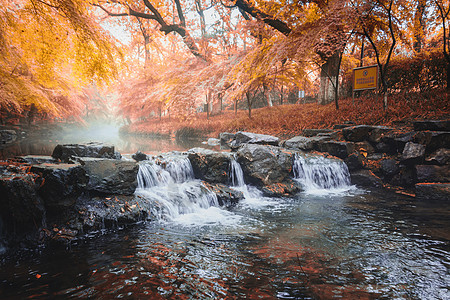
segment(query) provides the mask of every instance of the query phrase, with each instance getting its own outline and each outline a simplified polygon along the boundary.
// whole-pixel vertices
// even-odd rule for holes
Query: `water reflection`
[[[168,137],[159,137],[123,135],[119,133],[119,127],[112,125],[105,124],[86,127],[62,127],[57,130],[50,130],[43,132],[30,133],[29,137],[19,137],[18,141],[12,144],[0,145],[0,159],[4,159],[17,156],[28,155],[51,155],[56,144],[66,144],[85,143],[94,141],[115,145],[115,150],[123,154],[131,154],[140,151],[149,154],[157,154],[172,151],[184,151],[194,147],[214,148],[202,143],[204,139],[192,139],[178,140]]]
[[[68,250],[49,247],[36,257],[4,261],[0,269],[0,298],[16,299],[63,296],[67,297],[107,299],[111,298],[226,299],[258,298],[307,299],[328,299],[332,298],[355,299],[448,299],[450,295],[450,243],[448,232],[450,225],[450,208],[426,203],[418,203],[397,195],[373,192],[339,196],[334,195],[322,196],[302,194],[296,199],[276,199],[270,205],[253,207],[248,203],[243,203],[230,212],[240,217],[235,225],[191,226],[165,222],[144,224],[80,242]]]

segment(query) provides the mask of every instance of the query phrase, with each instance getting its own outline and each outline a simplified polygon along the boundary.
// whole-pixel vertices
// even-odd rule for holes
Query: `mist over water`
[[[85,124],[87,125],[73,124],[62,124],[27,132],[27,135],[19,136],[18,140],[14,143],[5,145],[0,145],[0,159],[4,159],[16,156],[27,155],[51,155],[55,146],[59,144],[72,144],[92,142],[100,142],[110,144],[115,146],[115,150],[123,154],[131,154],[140,151],[149,154],[156,154],[163,153],[175,150],[180,151],[184,151],[197,146],[208,147],[207,145],[202,144],[202,140],[177,140],[167,137],[163,137],[137,136],[121,134],[119,131],[121,124],[110,121],[98,121]]]

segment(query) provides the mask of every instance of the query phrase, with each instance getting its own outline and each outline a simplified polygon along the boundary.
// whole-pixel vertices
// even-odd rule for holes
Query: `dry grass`
[[[205,113],[200,113],[182,122],[173,118],[154,119],[144,122],[136,123],[124,129],[125,132],[140,134],[154,134],[173,135],[179,128],[188,127],[203,131],[205,135],[215,137],[221,132],[252,131],[250,132],[269,134],[282,137],[289,137],[299,135],[304,128],[330,128],[337,124],[341,124],[348,120],[357,124],[380,125],[392,126],[399,122],[403,122],[408,125],[414,120],[431,119],[450,119],[450,104],[448,98],[448,93],[442,90],[431,93],[412,94],[391,96],[388,101],[388,109],[384,110],[381,103],[381,97],[355,99],[354,105],[351,98],[340,100],[340,109],[336,110],[334,104],[325,105],[311,104],[297,104],[268,107],[252,110],[252,119],[248,119],[248,111],[238,111],[236,115],[233,111],[227,111],[211,117],[208,121]]]

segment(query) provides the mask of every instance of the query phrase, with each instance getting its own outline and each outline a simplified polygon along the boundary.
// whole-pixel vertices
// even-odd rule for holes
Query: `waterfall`
[[[240,165],[235,159],[231,159],[231,168],[230,177],[232,186],[237,187],[243,187],[245,184],[244,179],[244,175],[242,169]]]
[[[189,160],[185,157],[181,156],[176,156],[160,159],[158,159],[158,164],[154,161],[147,161],[139,165],[139,169],[137,177],[138,185],[135,194],[145,199],[151,203],[151,215],[159,220],[174,220],[184,215],[202,212],[211,207],[219,207],[216,194],[209,191],[205,188],[200,180],[195,180],[193,170]]]
[[[334,159],[328,159],[321,156],[308,156],[306,157],[296,154],[293,165],[294,178],[300,182],[304,186],[306,190],[331,189],[341,189],[350,187],[350,175],[347,166],[343,161]]]

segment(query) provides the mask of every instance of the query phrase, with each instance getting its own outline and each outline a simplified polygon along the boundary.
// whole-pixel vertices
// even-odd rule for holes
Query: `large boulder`
[[[308,137],[302,136],[296,136],[284,142],[284,147],[291,149],[295,149],[308,151],[314,149],[315,141],[314,139]]]
[[[450,183],[418,183],[415,185],[416,193],[416,198],[420,200],[435,201],[441,201],[445,203],[448,203],[450,199]]]
[[[137,162],[102,158],[94,158],[84,157],[79,159],[79,161],[86,173],[89,177],[89,181],[87,185],[87,190],[96,193],[111,194],[132,195],[137,187],[137,175],[139,168]]]
[[[80,164],[60,164],[45,163],[41,164],[35,165],[31,167],[32,172],[40,175],[40,187],[38,192],[44,201],[45,207],[52,212],[62,211],[72,206],[85,188],[88,181],[88,178],[85,171]]]
[[[450,131],[450,120],[424,120],[422,121],[417,121],[413,122],[414,130],[417,131]]]
[[[280,141],[278,137],[270,136],[271,135],[258,134],[247,132],[238,131],[234,136],[234,137],[228,145],[233,149],[236,149],[240,147],[245,144],[253,144],[268,145],[272,145],[276,146],[280,143],[278,142]]]
[[[188,151],[188,157],[190,161],[196,178],[212,183],[221,183],[226,184],[229,182],[230,162],[231,156],[229,153],[219,152],[207,149],[199,148],[193,148]]]
[[[101,143],[95,142],[91,142],[84,144],[71,144],[57,145],[54,149],[52,156],[53,158],[58,159],[64,162],[68,162],[76,157],[86,157],[101,158],[120,159],[121,155],[117,152],[114,151],[114,146],[110,145],[106,145]]]
[[[37,187],[35,182],[38,176],[31,173],[25,174],[23,173],[5,172],[0,175],[0,220],[3,224],[3,231],[8,235],[13,232],[19,240],[19,236],[32,232],[37,233],[38,227],[42,227],[45,220],[45,208],[41,199],[37,192]]]
[[[393,130],[393,128],[382,126],[359,125],[357,126],[348,127],[342,129],[343,137],[348,141],[357,142],[361,142],[366,140],[374,142],[379,142],[380,138],[385,134]]]
[[[381,179],[372,172],[373,171],[362,169],[364,170],[360,170],[356,171],[350,173],[351,177],[351,183],[357,185],[365,187],[374,187],[379,188],[383,186],[383,183]]]
[[[224,132],[219,134],[220,145],[226,147],[224,146],[228,147],[235,137],[235,134],[233,133]]]
[[[269,186],[275,183],[281,183],[290,178],[292,172],[293,158],[292,154],[279,147],[251,144],[246,144],[237,151],[237,161],[241,164],[246,182],[259,186]]]

